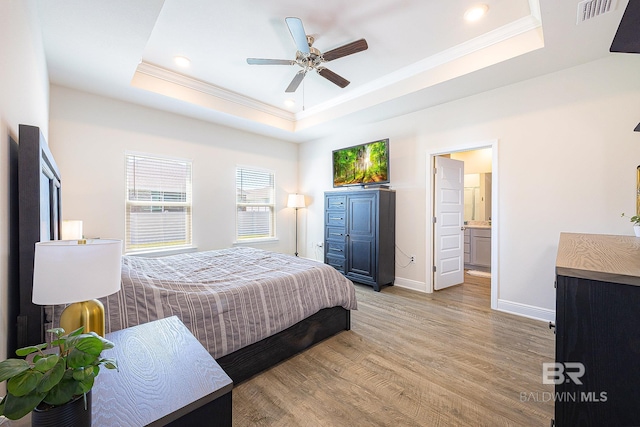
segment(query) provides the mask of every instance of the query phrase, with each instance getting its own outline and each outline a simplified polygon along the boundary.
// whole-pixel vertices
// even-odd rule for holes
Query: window
[[[237,208],[236,225],[236,240],[275,238],[275,179],[272,171],[239,167],[236,170],[236,204]]]
[[[126,154],[126,195],[125,252],[131,252],[186,247],[190,247],[192,243],[191,231],[192,227],[191,208],[192,166],[190,161],[152,157],[151,156]]]

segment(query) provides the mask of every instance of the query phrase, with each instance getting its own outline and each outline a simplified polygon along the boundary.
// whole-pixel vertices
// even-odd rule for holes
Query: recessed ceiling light
[[[483,17],[487,12],[489,8],[487,4],[482,4],[471,7],[465,11],[464,16],[465,20],[472,22],[476,21]]]
[[[284,102],[285,106],[289,107],[290,108],[294,106],[295,106],[296,103],[294,99],[286,99]]]
[[[191,61],[190,60],[189,58],[182,56],[175,56],[174,59],[175,64],[181,67],[187,67],[189,66]]]

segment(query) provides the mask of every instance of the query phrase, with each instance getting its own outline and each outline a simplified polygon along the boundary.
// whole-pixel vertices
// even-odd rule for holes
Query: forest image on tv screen
[[[384,183],[388,182],[388,166],[387,143],[386,139],[379,141],[352,147],[338,150],[333,153],[333,171],[334,187],[349,185],[366,184],[379,182]]]

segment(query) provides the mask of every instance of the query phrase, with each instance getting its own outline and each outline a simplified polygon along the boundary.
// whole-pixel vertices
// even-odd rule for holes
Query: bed
[[[238,383],[336,333],[350,329],[350,310],[356,308],[355,291],[352,283],[330,266],[310,260],[245,247],[153,258],[124,255],[122,263],[122,290],[104,299],[107,332],[170,316],[177,315],[208,350],[232,379]],[[55,325],[61,307],[48,307],[46,311],[31,303],[33,252],[35,241],[57,239],[60,222],[60,174],[38,128],[20,125],[19,176],[32,174],[31,182],[39,182],[35,188],[20,185],[20,278],[19,282],[20,310],[17,321],[17,347],[38,343],[44,340],[44,331],[51,322]],[[22,156],[23,151],[37,153]],[[34,220],[22,221],[23,215]]]
[[[220,364],[236,358],[231,354],[283,331],[323,310],[335,307],[349,310],[356,309],[355,291],[352,283],[331,266],[314,261],[248,247],[236,247],[220,250],[188,253],[164,257],[150,258],[135,256],[124,256],[122,260],[122,290],[101,300],[106,308],[105,328],[107,333],[166,317],[176,315]],[[289,336],[288,341],[279,344],[288,346],[294,354],[315,342],[315,334],[325,326],[323,322],[315,320],[297,337]],[[64,305],[46,308],[46,318],[57,324]],[[347,319],[343,319],[340,330],[348,328]]]

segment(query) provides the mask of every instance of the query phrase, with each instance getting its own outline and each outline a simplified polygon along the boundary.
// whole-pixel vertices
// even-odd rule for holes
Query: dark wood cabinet
[[[556,314],[556,365],[549,376],[555,383],[555,425],[559,427],[568,426],[623,426],[640,425],[640,412],[637,408],[640,397],[640,238],[628,236],[615,236],[562,233],[556,263],[557,285]]]
[[[395,192],[387,189],[365,189],[354,191],[337,191],[325,193],[325,263],[333,266],[352,281],[373,286],[374,290],[379,291],[382,285],[392,285],[395,278]]]

